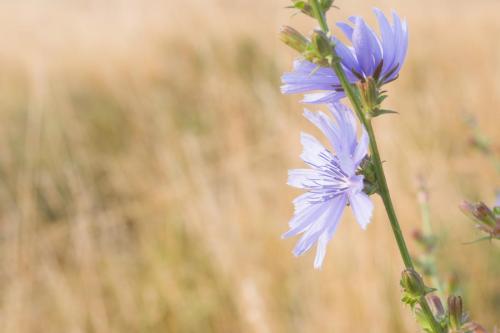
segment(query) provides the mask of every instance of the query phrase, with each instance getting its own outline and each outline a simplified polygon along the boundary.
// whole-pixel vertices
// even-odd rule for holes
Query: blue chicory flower
[[[354,16],[349,19],[353,26],[347,23],[341,22],[336,24],[352,44],[352,47],[346,45],[336,38],[332,37],[335,44],[335,48],[347,77],[350,83],[354,84],[371,78],[375,80],[379,86],[391,82],[397,78],[405,60],[408,46],[408,36],[407,25],[394,11],[392,26],[379,8],[374,10],[380,29],[380,37],[369,27],[361,17]],[[304,59],[299,59],[294,62],[293,72],[285,73],[282,77],[282,92],[286,94],[301,93],[307,93],[313,91],[320,92],[305,95],[303,102],[315,104],[334,103],[345,97],[340,81],[332,69],[327,67],[318,68],[318,66]]]
[[[373,204],[368,195],[363,192],[364,184],[364,176],[356,173],[361,163],[367,155],[369,140],[366,130],[363,128],[362,134],[358,142],[356,119],[351,110],[342,104],[338,103],[330,106],[330,110],[335,122],[323,112],[314,113],[306,110],[303,115],[321,130],[335,151],[334,155],[310,134],[301,133],[301,140],[304,149],[301,157],[305,163],[309,165],[310,169],[297,169],[289,171],[288,185],[307,190],[307,192],[294,199],[295,213],[289,224],[290,230],[284,234],[283,239],[303,233],[293,252],[297,256],[301,255],[317,243],[317,251],[314,264],[315,268],[321,268],[326,252],[326,248],[338,225],[345,207],[349,204],[352,208],[357,221],[364,230],[372,218]]]

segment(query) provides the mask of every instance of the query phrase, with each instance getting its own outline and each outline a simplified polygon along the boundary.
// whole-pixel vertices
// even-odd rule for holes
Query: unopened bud
[[[331,42],[324,32],[323,32],[319,30],[315,30],[313,33],[312,38],[312,42],[314,49],[319,56],[323,59],[327,58],[332,56],[332,46]]]
[[[332,7],[334,0],[320,0],[320,6],[324,13],[325,13]]]
[[[448,306],[449,320],[450,328],[453,330],[458,331],[462,327],[463,309],[463,305],[462,298],[459,296],[450,296],[448,299]]]
[[[293,49],[301,53],[305,52],[307,48],[310,43],[308,39],[299,32],[293,28],[288,26],[283,26],[279,34],[280,40]]]
[[[334,0],[321,0],[321,8],[326,11],[332,7],[333,3]]]
[[[292,0],[293,6],[292,4],[291,8],[295,8],[299,10],[303,13],[309,16],[314,18],[314,15],[312,7],[307,0]]]
[[[479,202],[475,204],[465,201],[459,206],[462,211],[468,216],[487,226],[492,227],[496,226],[496,220],[494,215],[492,211],[483,202]]]
[[[442,303],[440,298],[438,296],[434,295],[429,295],[431,296],[427,296],[430,304],[433,310],[433,313],[437,316],[435,317],[440,318],[444,317],[445,313],[445,310]]]
[[[423,296],[425,296],[428,291],[428,289],[425,285],[422,278],[415,270],[411,269],[406,269],[402,274],[401,281],[400,283],[404,290],[409,296],[417,298]]]
[[[309,16],[314,18],[314,15],[313,6],[311,2],[315,0],[292,0],[293,6],[292,4],[292,8],[294,8],[298,9],[303,13]],[[317,0],[319,5],[319,10],[321,11],[321,15],[324,15],[333,5],[334,0]]]

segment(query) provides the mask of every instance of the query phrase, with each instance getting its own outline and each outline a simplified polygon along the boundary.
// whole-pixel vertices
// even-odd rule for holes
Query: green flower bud
[[[333,5],[334,0],[320,0],[320,6],[324,13],[326,13]]]
[[[292,0],[293,5],[291,7],[299,10],[303,13],[309,16],[314,18],[314,14],[312,4],[310,3],[314,0]],[[322,14],[325,14],[333,5],[334,0],[320,0],[318,1],[319,5],[319,9],[321,10]]]
[[[332,56],[332,44],[328,37],[327,37],[325,33],[319,30],[315,30],[312,35],[312,44],[314,48],[314,49],[321,58],[327,58]]]
[[[462,325],[463,313],[463,305],[462,298],[459,296],[450,296],[448,299],[448,312],[450,329],[454,330],[452,331],[457,331],[461,329]]]
[[[280,40],[293,49],[297,51],[302,54],[306,51],[310,43],[308,39],[299,32],[293,28],[288,26],[283,26],[279,34]]]
[[[313,10],[311,4],[310,6],[309,1],[299,0],[292,0],[293,5],[291,7],[299,10],[303,13],[309,16],[314,18]]]
[[[402,274],[401,281],[401,285],[407,295],[414,298],[418,298],[426,295],[430,290],[425,285],[421,276],[415,270],[411,269],[406,269]]]

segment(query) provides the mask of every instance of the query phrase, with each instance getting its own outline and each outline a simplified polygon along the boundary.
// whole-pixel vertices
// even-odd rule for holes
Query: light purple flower
[[[293,252],[297,256],[301,255],[317,243],[317,249],[314,268],[321,268],[326,252],[326,248],[338,225],[343,212],[347,204],[351,206],[357,221],[364,230],[372,218],[373,205],[368,195],[363,192],[364,184],[364,177],[356,173],[361,163],[366,156],[368,151],[369,138],[364,128],[358,142],[356,120],[351,110],[342,104],[337,103],[331,106],[330,110],[335,122],[323,112],[313,112],[305,111],[304,116],[321,130],[335,151],[334,155],[310,134],[301,133],[301,140],[304,149],[301,158],[311,167],[307,169],[295,169],[289,171],[288,185],[307,190],[307,192],[294,199],[295,213],[289,224],[290,230],[284,234],[283,239],[303,233]]]
[[[336,53],[340,57],[342,66],[350,83],[364,81],[369,78],[373,78],[379,86],[395,80],[398,76],[405,60],[408,46],[408,34],[406,22],[401,20],[397,14],[393,12],[393,21],[391,25],[380,9],[374,9],[380,29],[380,37],[365,22],[361,17],[355,16],[349,19],[351,24],[341,22],[337,24],[352,44],[352,46],[347,46],[339,40],[334,38]],[[313,91],[319,92],[311,94],[306,94],[303,102],[316,104],[333,103],[338,101],[345,96],[338,78],[332,69],[325,67],[318,69],[318,66],[306,60],[301,59],[294,62],[293,72],[285,73],[282,78],[282,92],[286,94],[301,93],[307,93]]]

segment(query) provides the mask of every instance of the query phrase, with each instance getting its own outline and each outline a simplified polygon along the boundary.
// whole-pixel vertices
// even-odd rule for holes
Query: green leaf
[[[463,243],[464,245],[468,245],[480,242],[487,240],[491,240],[490,241],[494,238],[491,235],[490,236],[486,236],[473,241],[471,241]]]
[[[389,96],[387,95],[380,95],[379,97],[378,95],[377,102],[379,105],[383,103],[382,102]]]
[[[400,114],[397,112],[392,110],[382,109],[375,109],[377,110],[373,110],[371,114],[372,117],[376,117],[385,114]]]

